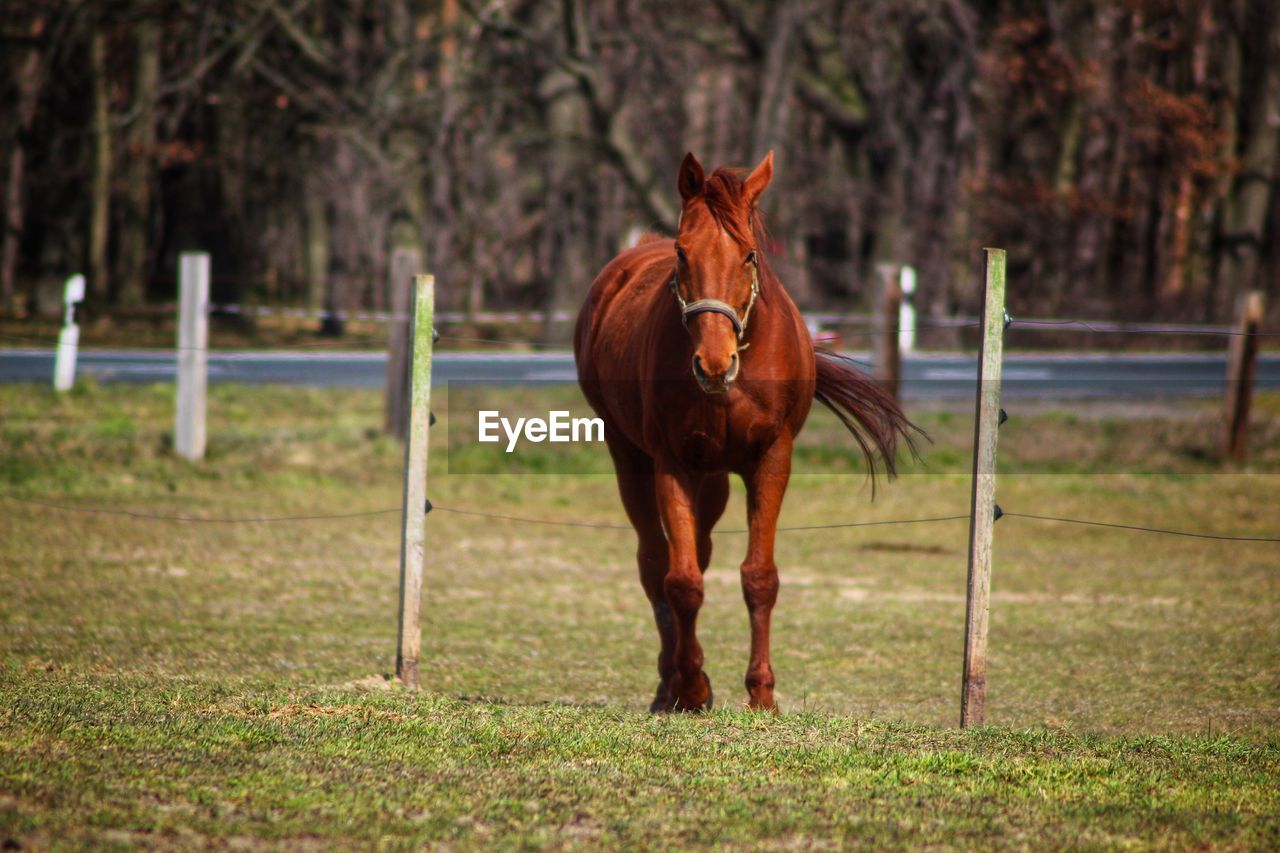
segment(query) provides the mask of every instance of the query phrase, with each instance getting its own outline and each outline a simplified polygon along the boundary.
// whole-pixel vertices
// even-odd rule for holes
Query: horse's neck
[[[780,279],[766,263],[762,262],[760,268],[760,297],[757,301],[756,311],[761,311],[763,317],[767,317],[769,322],[793,322],[800,313]]]

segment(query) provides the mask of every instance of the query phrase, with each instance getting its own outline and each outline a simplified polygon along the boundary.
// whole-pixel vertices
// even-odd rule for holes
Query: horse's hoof
[[[704,673],[700,673],[705,689],[705,699],[700,702],[686,702],[681,700],[680,695],[681,691],[672,690],[674,699],[670,710],[685,713],[694,713],[710,711],[714,704],[714,696],[709,677]]]
[[[664,682],[659,682],[653,699],[649,707],[650,713],[665,713],[672,711],[672,697],[668,685]]]

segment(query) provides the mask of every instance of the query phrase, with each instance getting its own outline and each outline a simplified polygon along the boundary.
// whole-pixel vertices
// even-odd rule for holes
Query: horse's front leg
[[[778,520],[790,473],[792,442],[789,436],[783,435],[768,449],[747,478],[749,534],[748,552],[740,570],[742,587],[751,627],[751,652],[745,679],[751,709],[778,711],[774,696],[775,680],[770,657],[770,636],[771,614],[776,601],[779,585],[777,568],[774,559],[774,544]]]
[[[698,561],[696,520],[694,507],[697,490],[696,479],[675,466],[659,463],[655,479],[655,488],[659,510],[668,540],[668,566],[663,589],[674,620],[675,634],[674,665],[669,688],[674,710],[691,711],[710,709],[713,701],[710,682],[703,670],[703,653],[696,636],[696,619],[704,597],[703,580]]]

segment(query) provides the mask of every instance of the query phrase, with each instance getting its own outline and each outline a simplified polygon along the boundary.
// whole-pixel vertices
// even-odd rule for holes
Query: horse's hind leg
[[[751,654],[745,680],[750,708],[778,711],[774,695],[775,680],[770,657],[770,631],[772,610],[776,602],[779,585],[777,568],[774,559],[774,544],[777,523],[789,477],[791,456],[791,440],[785,437],[778,440],[762,457],[756,469],[747,479],[749,531],[748,553],[741,567],[741,583],[751,625]]]
[[[659,681],[650,710],[655,712],[672,710],[672,699],[670,689],[675,644],[674,623],[663,587],[668,565],[667,545],[658,512],[654,488],[653,461],[648,455],[621,437],[609,440],[609,448],[614,460],[620,494],[628,517],[638,536],[637,560],[641,582],[652,608],[661,643],[657,664]]]
[[[704,477],[698,489],[696,504],[697,542],[697,557],[700,570],[705,574],[709,566],[712,552],[712,530],[723,514],[728,500],[730,487],[728,474],[717,474]]]

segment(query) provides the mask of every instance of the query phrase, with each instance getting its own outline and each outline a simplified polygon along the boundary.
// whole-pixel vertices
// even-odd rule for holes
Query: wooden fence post
[[[1258,290],[1241,295],[1238,305],[1236,335],[1230,341],[1226,382],[1224,452],[1226,458],[1237,463],[1243,462],[1247,455],[1249,420],[1258,353],[1258,339],[1263,313],[1263,294]]]
[[[1001,367],[1005,321],[1005,286],[1006,254],[1004,250],[987,248],[985,252],[985,271],[983,309],[983,336],[979,356],[979,378],[976,401],[968,567],[964,662],[960,727],[982,725],[985,718],[986,659],[993,525],[996,519],[995,488],[997,438],[1000,416]]]
[[[877,322],[880,331],[879,340],[879,351],[876,361],[876,377],[882,386],[896,401],[900,401],[901,361],[899,326],[902,301],[902,291],[900,282],[901,266],[881,263],[878,267],[882,283],[882,290],[879,315]]]
[[[413,303],[413,278],[422,268],[421,252],[417,249],[399,248],[393,251],[390,266],[390,312],[387,368],[384,399],[385,417],[384,431],[400,440],[404,440],[409,415],[410,391],[409,345]]]
[[[402,522],[398,642],[396,665],[396,677],[409,689],[418,689],[421,636],[420,614],[425,540],[426,496],[434,302],[434,275],[417,275],[415,282],[415,295],[409,345],[411,361],[410,404],[404,431],[406,435]]]
[[[178,352],[177,399],[174,446],[177,454],[193,462],[203,458],[206,445],[206,400],[210,255],[203,252],[184,252],[180,254],[179,269],[180,309],[178,335]]]

